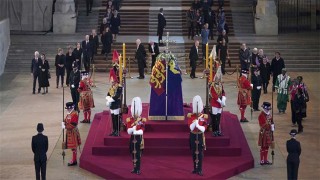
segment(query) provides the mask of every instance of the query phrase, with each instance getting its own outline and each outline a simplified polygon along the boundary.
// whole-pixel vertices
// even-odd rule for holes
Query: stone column
[[[277,12],[277,8],[274,0],[259,0],[256,9],[256,15],[257,19],[255,19],[255,31],[257,35],[277,35],[278,33],[278,18],[276,12]]]
[[[53,16],[53,32],[56,34],[68,34],[75,33],[76,29],[76,24],[77,20],[75,11],[75,7],[74,0],[57,0],[55,4],[55,12]]]

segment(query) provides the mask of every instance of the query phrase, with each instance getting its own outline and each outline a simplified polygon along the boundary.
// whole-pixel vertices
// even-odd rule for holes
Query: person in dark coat
[[[92,10],[93,0],[86,0],[86,15],[88,16],[90,12],[91,14]]]
[[[39,61],[39,65],[40,71],[39,75],[40,87],[44,88],[43,89],[43,93],[41,94],[45,94],[48,93],[49,81],[49,72],[50,74],[49,69],[50,69],[48,61],[46,59],[45,54],[41,54],[41,61]]]
[[[141,41],[142,40],[138,39],[136,41],[137,48],[135,56],[135,60],[136,58],[138,62],[139,75],[138,79],[143,79],[145,78],[144,73],[144,68],[146,68],[146,52],[144,47],[141,43]]]
[[[290,131],[291,139],[286,142],[286,148],[288,153],[287,160],[287,176],[288,180],[297,180],[298,178],[298,170],[300,161],[301,147],[300,142],[296,140],[296,136],[297,132],[294,128]]]
[[[104,34],[101,37],[101,41],[103,45],[103,53],[105,54],[106,58],[106,60],[108,60],[108,56],[111,52],[112,38],[112,34],[109,28],[110,27],[106,27]]]
[[[88,72],[90,72],[90,64],[93,51],[93,46],[91,42],[89,40],[89,35],[86,35],[85,38],[84,42],[83,40],[82,43],[83,57],[83,61],[85,69]]]
[[[218,36],[217,42],[218,44],[222,44],[222,40],[225,39],[227,46],[229,42],[228,35],[226,34],[226,30],[223,30],[221,35]]]
[[[162,38],[164,29],[165,29],[166,25],[166,20],[163,14],[163,8],[160,8],[160,11],[158,15],[158,25],[157,30],[158,42],[160,46],[163,46],[163,43],[161,43]]]
[[[211,38],[212,41],[214,38],[214,33],[213,28],[216,27],[216,15],[214,10],[209,9],[208,23],[209,25],[209,35]]]
[[[73,63],[72,66],[73,70],[70,74],[69,80],[70,84],[70,89],[73,102],[73,103],[75,106],[75,110],[78,111],[79,111],[78,106],[79,98],[79,94],[78,90],[80,81],[80,72],[76,63]]]
[[[99,46],[99,39],[95,29],[92,29],[92,33],[89,37],[89,41],[91,42],[93,50],[91,58],[92,62],[93,64],[94,62],[94,55],[98,54],[97,53],[97,50]]]
[[[47,156],[46,154],[48,150],[48,137],[42,134],[44,128],[42,123],[38,123],[37,128],[38,134],[32,137],[31,147],[34,154],[34,159],[36,178],[38,180],[40,180],[40,176],[42,180],[45,180],[46,178],[46,170]]]
[[[100,32],[99,30],[100,35],[102,35],[106,28],[107,27],[109,27],[109,24],[107,24],[107,18],[104,17],[102,20],[102,23],[100,25]]]
[[[154,41],[150,41],[148,49],[150,54],[151,54],[152,61],[151,66],[151,71],[149,72],[152,72],[152,69],[155,64],[156,60],[156,58],[159,54],[160,53],[159,50],[158,44],[153,42]]]
[[[241,46],[240,50],[239,51],[239,58],[241,66],[241,69],[249,69],[250,61],[250,52],[248,48],[247,50],[246,44],[243,43]]]
[[[271,65],[271,74],[273,77],[273,93],[275,90],[275,86],[274,88],[277,78],[277,76],[282,73],[282,69],[285,68],[285,64],[283,59],[284,58],[280,57],[280,52],[275,52],[275,56],[272,60]]]
[[[58,88],[59,81],[59,77],[61,77],[61,86],[62,88],[64,83],[65,67],[65,54],[64,56],[63,51],[60,47],[58,50],[58,53],[55,58],[56,74],[56,88]]]
[[[261,93],[262,84],[262,80],[259,74],[259,68],[255,68],[254,71],[254,75],[252,77],[252,81],[253,87],[252,94],[253,110],[256,111],[260,111],[258,107],[259,105],[259,101]]]
[[[225,39],[222,39],[222,43],[220,44],[216,47],[216,51],[220,61],[221,61],[221,71],[224,76],[225,73],[225,68],[226,60],[229,58],[228,47],[226,42]]]
[[[194,45],[192,46],[190,51],[189,56],[191,71],[190,76],[192,79],[197,78],[195,75],[196,68],[196,64],[199,57],[198,52],[199,54],[198,45],[199,47],[199,42],[200,41],[196,40]]]
[[[265,94],[267,94],[267,91],[270,78],[271,69],[270,64],[267,60],[268,59],[263,59],[262,65],[261,63],[260,65],[260,74],[262,81],[262,85],[264,93]]]
[[[194,38],[195,22],[195,12],[193,8],[194,7],[189,7],[191,8],[187,11],[186,16],[188,31],[188,39],[192,39]]]
[[[119,34],[120,24],[121,26],[121,20],[119,15],[117,11],[116,10],[113,12],[113,16],[111,17],[110,24],[110,29],[112,33],[113,39],[114,40],[116,40],[117,34]]]
[[[305,99],[303,95],[303,90],[300,88],[298,88],[298,90],[294,98],[293,103],[295,114],[296,121],[298,125],[298,133],[302,133],[303,132],[302,119],[302,111],[305,106]]]
[[[39,65],[38,65],[41,60],[39,57],[39,52],[37,51],[35,51],[34,56],[33,60],[32,58],[31,69],[31,75],[33,78],[33,92],[31,93],[35,94],[36,81],[38,80],[38,92],[39,94],[41,90],[39,78],[38,79],[40,68],[39,70]]]
[[[72,66],[75,61],[75,56],[72,50],[72,48],[70,45],[68,48],[68,52],[66,54],[66,63],[65,65],[67,74],[66,79],[66,85],[69,86],[69,82],[70,74],[72,70]]]
[[[75,60],[76,64],[77,62],[78,69],[81,69],[81,65],[82,67],[81,62],[82,50],[81,45],[78,41],[76,47],[73,51],[74,56]]]

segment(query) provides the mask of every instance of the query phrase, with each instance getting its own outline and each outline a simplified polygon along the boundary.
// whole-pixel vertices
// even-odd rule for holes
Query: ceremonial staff
[[[128,112],[128,108],[126,102],[126,76],[127,72],[126,67],[126,47],[124,42],[123,45],[123,89],[124,87],[123,95],[123,99],[124,101],[122,109],[122,113],[127,114]]]
[[[210,107],[209,104],[209,90],[208,92],[209,86],[209,78],[212,78],[208,76],[210,75],[210,73],[208,65],[209,64],[208,49],[208,42],[206,45],[206,60],[204,74],[205,72],[206,82],[206,101],[205,110],[204,112],[208,114],[209,112]],[[212,68],[212,64],[210,64],[210,68]],[[211,60],[210,63],[212,62]],[[212,57],[212,54],[211,55]]]
[[[64,127],[62,130],[63,139],[62,146],[62,151],[63,163],[64,165],[65,155],[65,150],[66,146],[65,142],[65,138]],[[64,86],[63,89],[63,100],[62,103],[63,101],[62,107],[63,108],[62,111],[63,109],[62,113],[63,111],[62,116],[63,114],[62,122],[63,126],[64,124],[64,109],[65,111],[64,106]]]
[[[253,91],[251,88],[250,93],[251,94],[250,101],[250,108],[251,106],[250,113],[250,118],[252,122],[253,110],[253,103],[252,99]],[[252,75],[253,70],[253,66],[250,66],[249,75],[249,80],[252,85],[252,77],[253,73]]]
[[[272,166],[274,163],[274,155],[275,155],[274,151],[274,147],[273,147],[271,152],[272,158]],[[274,122],[273,119],[273,97],[274,91],[272,91],[272,113],[271,111],[272,118],[272,122]],[[272,139],[272,143],[274,143],[274,136],[273,131],[271,131]]]
[[[133,156],[133,162],[134,168],[136,168],[136,164],[137,160],[136,156],[137,152],[136,147],[137,139],[136,141],[136,137],[133,133],[134,140],[132,141],[133,143],[134,148],[133,153],[134,158]],[[134,111],[132,116],[133,116],[134,119],[135,117],[135,100],[134,103]]]
[[[196,156],[195,162],[196,164],[196,170],[198,167],[199,159],[198,155],[199,157],[199,151],[198,147],[199,143],[198,135],[200,134],[196,133],[196,142],[195,140],[196,150],[195,152]],[[198,116],[199,112],[198,114],[198,102],[197,100],[197,105],[196,116],[198,121],[199,121]]]

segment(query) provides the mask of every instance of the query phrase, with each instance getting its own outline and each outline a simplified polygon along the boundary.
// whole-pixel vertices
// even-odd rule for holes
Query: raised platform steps
[[[193,167],[190,148],[189,147],[189,130],[186,121],[163,121],[147,121],[144,135],[145,147],[142,158],[141,166],[142,174],[139,176],[131,174],[132,165],[131,158],[129,151],[129,135],[125,132],[121,132],[121,137],[113,137],[109,136],[111,125],[110,115],[108,111],[96,114],[91,126],[83,151],[80,158],[80,167],[107,179],[191,179],[195,178],[212,179],[225,179],[233,176],[254,167],[254,161],[238,120],[236,115],[224,111],[221,125],[224,136],[220,137],[212,137],[210,132],[205,132],[207,149],[204,153],[205,156],[203,164],[204,177],[190,174]],[[148,104],[143,104],[143,110],[144,114],[142,116],[147,117],[148,108]],[[191,107],[184,107],[185,114],[191,111]]]

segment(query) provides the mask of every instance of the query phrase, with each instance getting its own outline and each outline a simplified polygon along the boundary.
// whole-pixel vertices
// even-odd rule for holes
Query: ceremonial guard
[[[291,82],[290,77],[286,74],[286,70],[284,67],[282,70],[282,74],[278,75],[276,81],[275,87],[277,90],[277,107],[279,111],[279,114],[284,113],[285,113],[289,96],[289,95],[288,91],[291,84]]]
[[[141,116],[142,112],[142,103],[140,97],[136,97],[132,99],[131,109],[131,113],[132,117],[127,118],[126,121],[126,125],[128,134],[131,135],[129,148],[132,155],[132,158],[134,169],[130,172],[136,174],[141,174],[140,168],[141,162],[141,158],[142,152],[144,148],[143,133],[145,128],[146,118],[142,118]]]
[[[203,150],[205,150],[205,137],[204,133],[207,127],[207,121],[208,117],[206,114],[202,114],[203,107],[203,103],[200,96],[196,95],[193,99],[193,113],[190,113],[187,115],[188,119],[188,125],[190,129],[190,147],[192,151],[194,169],[192,172],[193,174],[197,174],[203,177],[202,168],[203,154]]]
[[[263,109],[260,114],[258,118],[259,123],[260,127],[258,145],[261,147],[260,152],[260,165],[268,165],[272,164],[268,161],[268,152],[270,145],[273,150],[274,146],[274,137],[273,139],[274,124],[271,113],[271,104],[268,102],[264,102],[262,106]]]
[[[79,111],[78,106],[79,98],[79,94],[78,90],[80,81],[80,71],[78,69],[78,65],[75,61],[72,65],[73,71],[71,71],[69,79],[70,89],[73,102],[73,103],[75,106],[75,110]]]
[[[254,71],[254,75],[252,77],[252,82],[253,86],[252,93],[252,98],[253,110],[255,111],[259,111],[258,105],[259,107],[259,101],[261,93],[262,85],[262,80],[260,75],[259,72],[260,71],[259,68],[255,68]]]
[[[77,127],[78,123],[79,115],[78,117],[78,112],[74,110],[74,104],[71,102],[67,102],[65,108],[67,109],[68,113],[66,117],[62,123],[62,128],[65,129],[66,129],[66,144],[62,145],[67,149],[71,149],[73,154],[72,159],[68,164],[68,166],[73,166],[77,165],[77,148],[78,146],[80,150],[81,141],[79,132]]]
[[[214,77],[214,82],[211,84],[210,89],[210,95],[211,99],[210,103],[212,107],[211,115],[212,123],[211,121],[212,127],[212,132],[213,130],[212,136],[216,137],[217,136],[222,136],[221,130],[220,127],[220,121],[222,112],[222,108],[226,105],[225,102],[226,101],[225,92],[222,83],[222,78],[221,67],[220,65]]]
[[[296,140],[296,137],[295,137],[298,132],[294,129],[292,129],[289,134],[291,135],[291,139],[286,142],[286,148],[288,153],[287,160],[287,176],[288,180],[297,180],[298,178],[298,171],[300,160],[301,149],[300,142]]]
[[[78,90],[80,94],[79,107],[79,109],[83,110],[84,118],[84,120],[80,122],[83,123],[90,123],[91,113],[91,108],[92,108],[96,107],[94,105],[93,95],[92,91],[90,87],[91,86],[91,82],[89,78],[88,77],[88,72],[86,71],[82,71],[81,73],[82,79],[80,82]]]
[[[120,136],[120,117],[119,117],[121,105],[122,86],[119,83],[119,79],[118,75],[119,73],[118,68],[118,64],[115,64],[111,70],[110,71],[110,80],[112,84],[112,85],[109,90],[106,98],[107,102],[106,103],[107,107],[110,107],[111,116],[113,127],[112,134],[111,132],[110,136]]]
[[[248,79],[248,69],[243,69],[241,72],[241,76],[238,81],[238,85],[239,89],[238,96],[237,104],[239,105],[239,109],[241,114],[241,117],[240,122],[249,122],[244,116],[247,105],[250,105],[251,103],[251,91],[253,86]]]

